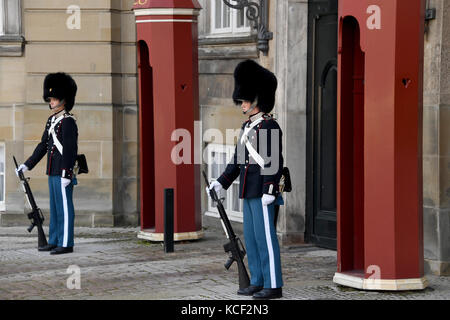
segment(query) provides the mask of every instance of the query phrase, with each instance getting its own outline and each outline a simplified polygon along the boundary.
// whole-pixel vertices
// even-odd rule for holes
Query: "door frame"
[[[322,237],[313,233],[314,227],[314,213],[316,189],[314,178],[315,143],[317,138],[314,133],[316,132],[315,123],[315,111],[312,104],[316,105],[317,98],[318,93],[315,88],[316,76],[314,72],[316,63],[315,59],[316,45],[317,40],[316,33],[317,20],[324,16],[335,15],[337,20],[338,13],[328,13],[312,16],[310,11],[308,13],[308,47],[307,62],[308,66],[307,77],[307,102],[306,111],[307,119],[306,152],[306,193],[305,197],[306,201],[305,206],[305,241],[316,245],[320,247],[336,250],[337,244],[337,237],[333,239],[326,237]],[[312,0],[309,0],[308,10],[310,10]],[[336,48],[337,46],[337,36],[336,38]],[[337,51],[336,53],[336,62],[337,60]]]

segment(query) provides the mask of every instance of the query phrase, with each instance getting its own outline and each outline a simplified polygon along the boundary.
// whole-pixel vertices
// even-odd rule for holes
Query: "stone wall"
[[[281,207],[278,228],[278,234],[282,244],[287,245],[304,241],[305,221],[305,161],[306,139],[306,84],[307,70],[306,66],[307,44],[307,0],[285,0],[269,1],[269,31],[273,31],[274,37],[269,43],[270,49],[266,57],[256,49],[256,35],[240,37],[213,37],[209,36],[210,24],[210,5],[204,0],[200,2],[203,8],[201,12],[199,22],[200,94],[201,114],[204,131],[210,128],[218,128],[225,134],[226,129],[238,128],[246,118],[242,116],[240,109],[235,107],[231,98],[234,86],[233,72],[237,64],[244,59],[254,59],[275,73],[278,79],[278,84],[276,104],[273,112],[283,131],[283,143],[285,163],[290,169],[293,181],[293,192],[285,195],[286,205]],[[203,195],[203,208],[206,208],[206,197]],[[204,141],[204,147],[211,141]]]
[[[424,219],[424,249],[427,272],[450,275],[450,128],[450,19],[450,2],[443,0],[431,0],[429,6],[438,10],[436,20],[430,21],[425,39],[424,90],[424,112],[423,117],[424,133],[423,147]]]
[[[268,58],[278,78],[277,101],[275,112],[283,132],[283,144],[285,164],[290,170],[292,185],[292,192],[284,194],[285,205],[280,207],[280,213],[278,229],[283,246],[304,241],[305,226],[306,180],[306,126],[307,122],[306,113],[307,78],[308,22],[308,0],[278,0],[270,2],[270,27],[274,34],[274,41],[270,42],[271,47]]]
[[[1,225],[22,224],[24,220],[23,194],[19,189],[10,158],[14,153],[20,162],[30,156],[41,137],[46,120],[50,114],[47,104],[42,100],[42,83],[47,73],[62,71],[71,74],[77,83],[78,91],[75,107],[72,111],[77,119],[79,134],[79,153],[86,153],[90,174],[78,176],[79,183],[74,192],[74,200],[76,211],[76,225],[97,226],[110,226],[121,223],[138,224],[138,154],[136,72],[136,39],[134,16],[131,10],[134,1],[42,0],[23,0],[23,30],[26,43],[24,57],[1,59],[0,87],[2,94],[0,98],[1,139],[6,141],[6,173],[6,212],[1,215]],[[47,179],[45,172],[45,157],[30,174],[32,189],[40,207],[47,213],[49,207]],[[69,6],[77,6],[80,10],[79,28],[68,27],[75,11],[67,12]]]

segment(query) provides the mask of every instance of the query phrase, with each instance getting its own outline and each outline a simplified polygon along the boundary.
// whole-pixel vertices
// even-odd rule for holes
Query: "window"
[[[5,211],[5,147],[4,143],[0,143],[0,211]]]
[[[235,146],[229,145],[213,144],[209,144],[207,148],[208,160],[208,181],[211,182],[217,180],[224,170],[228,162],[232,159],[235,150]],[[239,197],[239,179],[236,179],[227,191],[223,189],[220,191],[219,198],[225,198],[223,205],[230,220],[234,221],[243,222],[243,205],[242,201]],[[205,214],[209,216],[219,217],[218,211],[215,205],[208,196],[208,212]]]
[[[24,47],[24,39],[22,35],[22,23],[21,18],[22,14],[21,9],[21,0],[0,0],[0,56],[22,56]]]
[[[4,15],[4,1],[2,0],[0,0],[0,36],[3,35],[4,35],[4,20],[5,22]]]
[[[247,8],[243,10],[239,10],[233,9],[229,7],[221,0],[212,0],[211,17],[211,34],[229,34],[250,33],[251,29],[250,27],[250,23],[246,16],[246,12]]]
[[[8,35],[19,36],[21,33],[21,9],[20,0],[0,0],[0,35]]]

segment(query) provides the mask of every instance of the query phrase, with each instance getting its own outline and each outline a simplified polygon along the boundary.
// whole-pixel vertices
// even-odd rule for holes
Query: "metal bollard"
[[[165,253],[169,253],[174,252],[174,189],[165,189],[164,192],[164,247]]]

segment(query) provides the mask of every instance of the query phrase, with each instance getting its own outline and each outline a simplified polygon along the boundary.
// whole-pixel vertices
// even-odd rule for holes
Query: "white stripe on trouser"
[[[271,287],[273,288],[277,288],[276,284],[275,265],[273,249],[271,236],[270,227],[270,223],[268,211],[268,207],[262,203],[264,221],[265,233],[268,251],[269,257],[269,264],[271,283]]]
[[[61,188],[63,204],[64,214],[64,228],[63,243],[63,247],[67,247],[68,243],[68,225],[69,221],[68,212],[67,198],[66,193],[66,189],[61,182]]]

